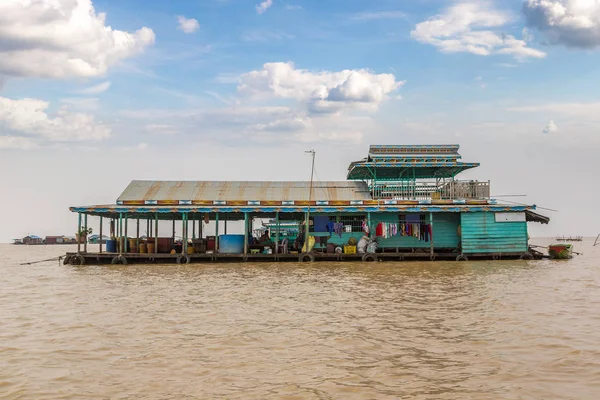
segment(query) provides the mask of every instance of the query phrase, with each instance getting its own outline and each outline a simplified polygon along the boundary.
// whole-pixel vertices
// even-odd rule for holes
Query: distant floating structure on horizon
[[[556,241],[560,241],[569,242],[575,241],[579,242],[583,241],[583,236],[557,236],[556,239]]]

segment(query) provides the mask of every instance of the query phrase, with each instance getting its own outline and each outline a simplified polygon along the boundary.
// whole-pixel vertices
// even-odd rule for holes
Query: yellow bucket
[[[146,243],[140,243],[139,253],[143,254],[146,253],[147,253],[147,247]]]
[[[195,250],[193,246],[188,246],[187,249],[187,254],[190,255],[195,253]]]

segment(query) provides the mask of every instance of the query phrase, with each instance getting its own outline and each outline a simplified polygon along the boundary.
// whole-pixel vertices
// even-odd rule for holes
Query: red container
[[[207,250],[210,251],[212,250],[213,252],[215,249],[215,236],[207,236]]]

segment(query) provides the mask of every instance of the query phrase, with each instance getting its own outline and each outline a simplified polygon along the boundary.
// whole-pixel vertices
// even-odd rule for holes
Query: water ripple
[[[319,399],[597,399],[600,392],[600,351],[597,338],[600,327],[600,273],[596,265],[600,250],[585,242],[585,255],[566,262],[514,262],[333,264],[262,264],[166,266],[148,265],[71,267],[52,262],[20,267],[19,262],[48,258],[66,251],[66,247],[38,247],[0,246],[0,399],[77,399],[84,398],[149,399],[244,398]]]

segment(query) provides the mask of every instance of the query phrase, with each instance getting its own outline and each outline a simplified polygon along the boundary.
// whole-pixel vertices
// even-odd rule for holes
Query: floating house
[[[64,261],[75,264],[92,263],[239,261],[258,260],[284,261],[355,260],[367,261],[420,259],[433,260],[452,260],[516,258],[531,259],[538,256],[528,245],[528,222],[548,223],[550,219],[535,212],[536,206],[501,204],[490,196],[490,182],[456,179],[464,171],[478,167],[479,163],[462,162],[458,145],[377,146],[371,146],[366,157],[349,165],[346,180],[334,182],[172,181],[132,181],[118,198],[115,204],[74,207],[70,210],[79,215],[79,230],[87,227],[88,216],[100,218],[100,236],[105,221],[110,219],[111,239],[97,253],[87,253],[87,246],[67,255]],[[253,219],[269,220],[270,240],[261,242],[252,236]],[[173,254],[175,247],[175,227],[180,224],[184,245]],[[368,242],[375,241],[378,246],[369,246],[367,252],[358,253],[356,245],[363,237]],[[159,220],[172,221],[172,232],[158,232]],[[207,237],[203,232],[207,224],[213,224],[216,235]],[[148,237],[144,240],[139,237],[140,223],[145,224]],[[232,221],[236,220],[241,232],[232,232]],[[130,221],[135,221],[135,233],[128,229]]]
[[[43,240],[41,237],[34,235],[28,235],[22,239],[22,243],[26,245],[39,245],[43,244]]]

